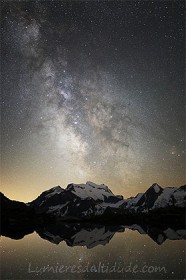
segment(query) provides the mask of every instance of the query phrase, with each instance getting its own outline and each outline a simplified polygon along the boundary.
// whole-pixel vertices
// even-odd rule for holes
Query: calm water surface
[[[185,273],[185,240],[167,240],[160,246],[147,235],[136,232],[125,228],[125,232],[116,232],[109,242],[105,245],[100,244],[90,249],[85,246],[68,246],[64,240],[58,244],[54,244],[42,238],[35,232],[26,236],[19,240],[15,240],[1,236],[1,279],[182,279],[186,278]],[[85,233],[84,239],[87,238]],[[101,236],[97,239],[101,240]]]

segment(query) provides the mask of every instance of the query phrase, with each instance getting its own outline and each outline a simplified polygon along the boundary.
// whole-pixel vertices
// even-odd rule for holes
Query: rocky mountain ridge
[[[116,220],[124,221],[127,219],[152,216],[159,219],[161,215],[181,217],[185,214],[186,202],[186,185],[177,188],[173,187],[167,188],[162,188],[157,184],[153,184],[145,193],[141,193],[134,197],[125,199],[120,195],[114,195],[110,189],[105,184],[98,185],[88,181],[86,184],[69,184],[66,189],[57,186],[43,192],[34,200],[28,203],[15,202],[10,200],[1,193],[1,202],[2,214],[6,212],[10,217],[12,212],[15,219],[16,217],[15,212],[19,216],[22,211],[32,216],[45,216],[51,219],[67,221],[105,220],[109,221]]]

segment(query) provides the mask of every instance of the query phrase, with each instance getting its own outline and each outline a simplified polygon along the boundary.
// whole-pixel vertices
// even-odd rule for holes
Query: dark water
[[[150,229],[145,228],[146,232],[140,227],[136,225],[131,227],[118,226],[84,225],[75,224],[67,225],[62,224],[57,226],[53,225],[43,229],[39,229],[34,233],[26,235],[24,238],[17,240],[2,236],[1,239],[1,279],[185,279],[185,239],[185,231],[181,229],[176,230],[168,227],[165,231],[161,231],[156,228]]]

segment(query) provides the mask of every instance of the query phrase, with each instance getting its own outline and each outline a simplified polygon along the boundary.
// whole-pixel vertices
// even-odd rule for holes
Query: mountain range
[[[86,184],[69,184],[66,189],[57,186],[43,192],[34,200],[28,203],[19,202],[8,199],[5,195],[1,193],[1,206],[2,220],[6,222],[15,220],[29,222],[32,218],[37,223],[41,220],[45,222],[46,220],[65,221],[87,221],[91,220],[96,221],[120,221],[124,222],[127,220],[142,220],[151,219],[149,220],[169,219],[177,221],[181,219],[182,222],[185,218],[186,200],[186,185],[177,188],[173,187],[163,188],[157,184],[153,184],[145,193],[140,193],[134,197],[126,199],[120,195],[114,195],[110,189],[104,184],[98,185],[88,181]]]
[[[146,234],[155,242],[159,245],[163,244],[167,240],[186,240],[186,230],[182,228],[168,227],[156,227],[140,225],[136,224],[128,225],[115,225],[89,224],[74,223],[70,224],[64,223],[59,223],[55,226],[49,225],[43,228],[35,230],[40,237],[49,241],[55,244],[59,244],[60,242],[65,241],[68,246],[85,246],[88,248],[92,248],[98,245],[104,245],[108,244],[113,237],[115,233],[124,233],[126,229],[136,231],[140,234]]]
[[[137,224],[125,225],[120,225],[102,224],[71,222],[60,222],[56,223],[51,223],[36,227],[29,228],[24,226],[18,227],[14,225],[6,227],[2,226],[1,231],[1,235],[5,236],[16,240],[21,239],[26,235],[33,233],[35,231],[41,238],[46,240],[52,243],[57,245],[65,241],[67,245],[71,247],[78,246],[85,246],[90,249],[99,245],[105,245],[109,243],[116,233],[120,233],[124,234],[125,230],[130,230],[135,231],[143,235],[147,235],[155,242],[159,245],[161,245],[167,240],[186,240],[186,230],[182,226],[168,225],[141,225]]]

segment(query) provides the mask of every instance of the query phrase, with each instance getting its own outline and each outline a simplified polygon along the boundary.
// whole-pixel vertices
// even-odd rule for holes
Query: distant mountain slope
[[[158,211],[162,210],[163,211],[165,210],[182,209],[186,207],[186,185],[182,186],[178,188],[173,187],[161,188],[158,184],[154,184],[143,194],[138,194],[136,197],[125,200],[124,208],[125,208],[131,213],[146,213]]]
[[[18,217],[21,217],[23,219],[27,219],[28,215],[29,217],[33,217],[34,213],[34,210],[25,204],[25,203],[8,199],[4,194],[0,193],[0,203],[1,213],[1,217],[3,221],[6,220],[11,217],[12,221],[18,219]]]

